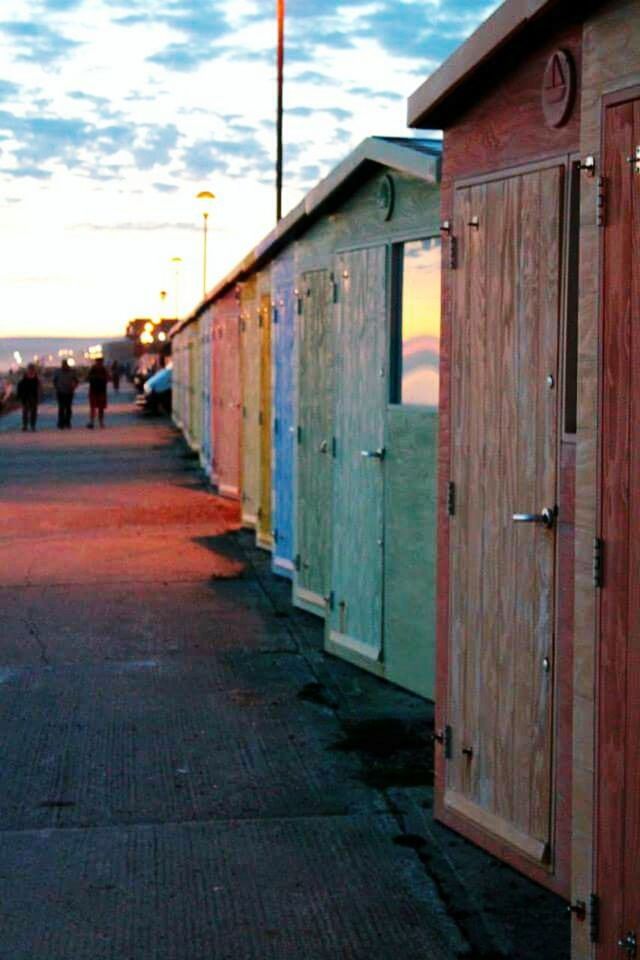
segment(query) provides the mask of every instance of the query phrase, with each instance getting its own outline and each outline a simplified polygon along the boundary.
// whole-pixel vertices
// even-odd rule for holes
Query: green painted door
[[[434,698],[437,481],[438,410],[422,406],[397,406],[388,408],[385,471],[384,627],[383,636],[385,676],[395,683],[430,699]]]
[[[387,392],[386,295],[386,247],[377,247],[343,254],[339,264],[340,287],[335,340],[336,372],[334,426],[335,446],[332,507],[333,519],[331,589],[332,599],[327,635],[328,648],[346,648],[352,655],[377,662],[381,654],[383,605],[382,598],[383,571],[385,416]]]
[[[326,270],[306,272],[300,280],[297,321],[298,363],[298,411],[296,473],[296,557],[293,594],[295,605],[324,616],[328,589],[328,576],[330,561],[331,507],[331,416],[333,373],[333,356],[331,322],[333,309],[330,278]]]

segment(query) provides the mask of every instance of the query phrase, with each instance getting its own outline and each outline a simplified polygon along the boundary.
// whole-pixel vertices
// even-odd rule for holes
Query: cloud
[[[147,170],[157,165],[165,165],[169,163],[171,158],[171,150],[176,146],[179,136],[178,128],[172,123],[165,126],[143,128],[144,143],[133,149],[133,155],[138,169]]]
[[[35,63],[46,66],[55,62],[65,56],[73,49],[80,45],[78,41],[73,40],[55,31],[45,24],[32,21],[0,21],[0,32],[11,38],[17,51],[17,59],[21,61]]]
[[[30,178],[43,180],[48,179],[52,176],[52,173],[37,167],[28,165],[14,168],[0,168],[0,173],[16,178]]]
[[[393,91],[388,91],[378,90],[363,86],[356,86],[348,89],[348,93],[357,96],[365,97],[369,99],[373,98],[378,99],[382,99],[392,101],[404,101],[405,97],[401,94]]]
[[[19,92],[20,88],[17,84],[11,82],[0,78],[0,101],[16,95]]]
[[[232,177],[243,176],[265,172],[273,168],[273,161],[266,149],[255,136],[248,136],[235,140],[203,140],[197,141],[184,150],[182,154],[183,170],[192,177],[205,177],[213,172],[224,173]]]
[[[175,192],[179,189],[177,185],[168,183],[160,182],[154,182],[152,185],[155,190],[161,193],[165,193],[166,194]]]

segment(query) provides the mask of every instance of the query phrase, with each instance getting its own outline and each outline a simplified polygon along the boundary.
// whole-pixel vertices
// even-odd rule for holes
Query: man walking
[[[29,428],[34,432],[36,429],[38,407],[41,397],[41,383],[34,363],[29,363],[25,373],[18,384],[17,391],[18,398],[22,405],[22,430],[26,432]]]
[[[69,366],[67,359],[63,359],[61,367],[55,374],[53,380],[57,398],[58,406],[58,429],[71,429],[72,408],[74,393],[78,385],[78,380],[74,372]]]

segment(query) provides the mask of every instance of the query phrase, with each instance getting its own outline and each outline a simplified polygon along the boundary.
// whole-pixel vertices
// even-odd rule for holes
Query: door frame
[[[602,591],[607,588],[606,577],[606,556],[605,552],[604,579],[601,588],[596,590],[594,634],[595,668],[593,733],[594,741],[594,785],[592,811],[593,853],[591,866],[592,874],[592,889],[597,899],[600,917],[604,914],[604,922],[616,923],[620,918],[618,934],[623,935],[625,907],[623,896],[619,893],[619,909],[609,911],[606,906],[612,902],[611,897],[604,897],[600,885],[600,850],[605,838],[601,824],[605,820],[600,814],[604,779],[601,774],[604,763],[602,740],[602,707],[604,680],[602,674],[603,609],[605,597]],[[604,235],[600,234],[597,258],[598,291],[597,316],[597,403],[598,419],[596,439],[596,467],[595,471],[596,493],[596,537],[603,543],[605,517],[603,490],[605,475],[604,464],[605,364],[605,248]],[[603,95],[600,99],[600,128],[599,135],[601,167],[603,167],[606,145],[606,117],[608,109],[634,101],[640,101],[640,85],[632,84]],[[596,957],[612,956],[622,956],[621,952],[615,949],[615,940],[603,944],[599,936],[594,948]],[[636,933],[640,934],[640,919],[636,925]],[[640,129],[637,136],[640,143]],[[628,602],[629,594],[627,589],[626,597]]]
[[[435,757],[436,787],[434,794],[434,809],[437,819],[469,839],[474,843],[547,888],[568,897],[570,887],[571,771],[558,766],[559,738],[570,747],[572,731],[570,718],[558,695],[573,671],[571,656],[559,658],[558,647],[561,637],[559,618],[562,571],[558,562],[558,540],[556,536],[555,553],[553,629],[557,668],[553,678],[551,720],[554,733],[551,762],[551,821],[550,836],[551,856],[549,862],[539,863],[476,824],[462,812],[445,806],[446,778],[446,762],[444,744],[436,743]],[[440,390],[440,421],[438,479],[438,539],[436,633],[436,735],[441,736],[448,724],[451,560],[450,555],[450,521],[447,511],[448,487],[452,468],[453,446],[451,440],[453,371],[452,364],[452,336],[454,269],[446,261],[455,256],[455,237],[443,230],[442,311]],[[558,330],[558,362],[556,452],[556,503],[560,502],[562,478],[561,445],[563,439],[562,406],[568,273],[567,249],[570,174],[573,154],[564,153],[453,180],[450,185],[448,219],[452,223],[456,195],[458,190],[558,167],[563,168],[560,286]],[[562,807],[562,824],[557,815]],[[562,805],[558,800],[559,792],[563,795]]]

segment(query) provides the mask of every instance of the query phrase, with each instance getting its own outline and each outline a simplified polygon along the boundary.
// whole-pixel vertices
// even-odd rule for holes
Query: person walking
[[[90,421],[87,424],[87,428],[94,429],[95,421],[97,415],[100,427],[104,428],[104,412],[107,406],[107,384],[109,380],[109,374],[104,364],[104,359],[100,357],[94,363],[90,369],[88,377],[89,387]]]
[[[26,432],[29,428],[34,432],[36,429],[38,407],[41,397],[41,383],[34,363],[30,363],[27,367],[26,371],[18,384],[17,391],[18,398],[22,405],[22,430]]]
[[[121,373],[119,364],[117,360],[114,360],[111,366],[111,378],[114,390],[114,391],[118,392],[119,388]]]
[[[73,370],[69,366],[67,359],[63,359],[60,368],[54,375],[53,381],[58,403],[58,429],[71,429],[73,396],[78,385],[78,380]]]

